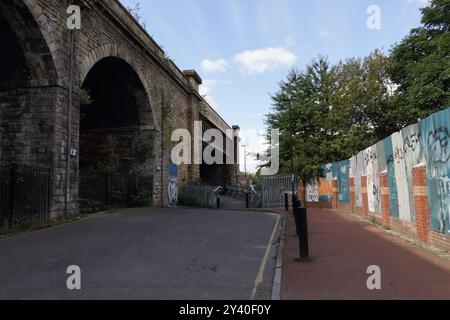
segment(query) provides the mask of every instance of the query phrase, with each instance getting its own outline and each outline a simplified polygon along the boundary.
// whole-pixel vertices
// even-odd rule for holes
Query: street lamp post
[[[288,103],[289,121],[289,131],[290,139],[289,137],[290,143],[290,152],[291,172],[291,188],[293,200],[296,195],[295,184],[294,163],[294,159],[293,138],[293,128],[292,107],[292,98],[287,98],[289,99],[284,99],[281,101]]]
[[[247,183],[247,172],[246,161],[247,163],[246,158],[247,158],[246,149],[246,145],[242,145],[240,146],[244,148],[244,166],[245,180],[246,185]]]

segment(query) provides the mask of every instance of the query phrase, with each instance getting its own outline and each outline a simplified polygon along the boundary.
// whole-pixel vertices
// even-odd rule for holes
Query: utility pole
[[[68,99],[67,112],[66,125],[67,129],[66,140],[66,169],[65,184],[64,213],[67,217],[69,210],[69,205],[71,194],[71,174],[72,138],[72,115],[73,93],[73,71],[74,49],[74,31],[70,29],[69,34],[69,41],[68,82]]]
[[[160,179],[160,208],[164,208],[164,152],[165,154],[164,146],[165,130],[164,126],[165,118],[165,94],[164,90],[162,90],[161,95],[161,143],[160,148],[161,146],[160,157],[161,157],[160,162],[160,174],[161,172]]]

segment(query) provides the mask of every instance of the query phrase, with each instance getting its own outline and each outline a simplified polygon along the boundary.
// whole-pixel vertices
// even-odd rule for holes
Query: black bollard
[[[285,198],[285,211],[289,211],[289,200],[288,193],[286,193],[284,194]]]
[[[309,259],[309,253],[308,232],[307,212],[307,208],[300,208],[299,206],[298,211],[298,223],[299,239],[300,261],[308,261]]]

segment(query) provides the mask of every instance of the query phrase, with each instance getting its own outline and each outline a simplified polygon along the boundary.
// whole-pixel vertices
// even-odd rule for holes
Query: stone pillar
[[[367,182],[367,176],[362,176],[361,179],[362,207],[362,215],[367,218],[369,215],[368,197]]]
[[[380,180],[381,184],[381,204],[382,222],[384,226],[390,228],[391,224],[390,199],[388,179],[388,176],[387,171],[383,171],[381,174]]]
[[[427,186],[426,175],[426,168],[425,164],[419,164],[413,168],[412,176],[413,178],[413,189],[414,199],[416,211],[416,224],[417,234],[420,241],[426,244],[430,243],[429,242],[430,228],[430,212],[428,200]]]
[[[337,179],[333,179],[332,184],[332,209],[338,209],[338,205],[339,201],[338,196],[338,184]]]
[[[350,177],[349,183],[350,201],[350,210],[353,214],[355,212],[356,204],[355,186],[355,184],[354,177]]]

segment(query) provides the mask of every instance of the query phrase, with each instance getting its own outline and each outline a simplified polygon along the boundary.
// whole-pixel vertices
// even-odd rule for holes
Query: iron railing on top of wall
[[[20,164],[10,164],[6,165],[0,165],[0,234],[7,233],[19,228],[25,228],[28,226],[44,222],[49,219],[50,203],[50,168],[46,167],[31,166]]]

